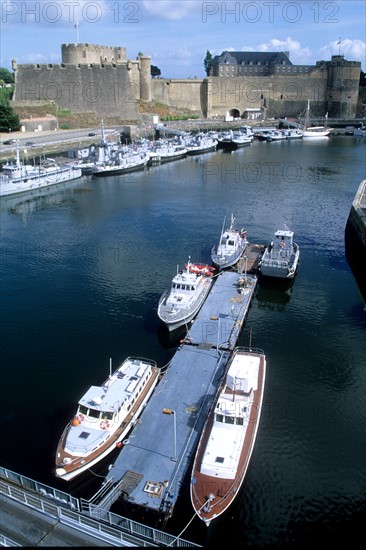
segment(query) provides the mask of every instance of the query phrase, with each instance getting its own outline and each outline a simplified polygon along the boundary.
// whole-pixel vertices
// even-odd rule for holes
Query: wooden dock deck
[[[244,252],[244,253],[235,266],[235,270],[239,273],[245,273],[245,270],[247,273],[256,274],[258,271],[258,266],[262,256],[265,249],[265,245],[249,243]]]

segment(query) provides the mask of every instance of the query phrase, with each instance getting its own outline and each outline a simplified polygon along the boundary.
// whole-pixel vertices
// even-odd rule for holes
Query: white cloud
[[[308,64],[312,57],[312,53],[310,49],[305,47],[302,47],[301,43],[288,36],[285,40],[281,40],[274,38],[264,43],[258,45],[253,51],[288,51],[290,56],[290,60],[295,64]]]
[[[302,47],[301,43],[289,37],[285,40],[281,40],[273,38],[264,43],[259,44],[254,46],[250,45],[244,45],[240,47],[225,47],[218,49],[210,50],[213,55],[220,55],[224,51],[237,51],[250,52],[255,51],[268,52],[289,51],[290,59],[294,64],[309,64],[313,54],[309,48]]]
[[[353,40],[349,39],[342,39],[340,44],[339,39],[331,42],[327,45],[319,49],[319,51],[322,58],[330,59],[331,55],[338,55],[339,53],[344,56],[346,60],[355,61],[361,61],[364,68],[365,68],[366,52],[366,43],[362,41],[357,39]]]

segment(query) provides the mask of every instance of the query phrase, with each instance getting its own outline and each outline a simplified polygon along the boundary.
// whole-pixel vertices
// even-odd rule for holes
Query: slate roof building
[[[279,70],[288,70],[293,65],[289,58],[289,52],[251,52],[229,51],[224,51],[222,54],[213,58],[211,63],[209,76],[224,77],[253,76],[267,76],[272,74],[276,74]]]

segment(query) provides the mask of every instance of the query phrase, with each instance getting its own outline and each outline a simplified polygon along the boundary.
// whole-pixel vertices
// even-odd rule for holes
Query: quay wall
[[[361,182],[352,204],[347,222],[346,230],[352,231],[354,240],[356,241],[356,245],[358,245],[360,254],[366,258],[366,179]]]

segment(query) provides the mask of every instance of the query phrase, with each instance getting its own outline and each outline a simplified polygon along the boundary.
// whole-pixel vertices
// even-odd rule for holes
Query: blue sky
[[[139,52],[152,56],[152,64],[160,67],[162,78],[201,78],[205,76],[203,62],[207,49],[215,56],[225,50],[246,51],[289,51],[291,61],[295,64],[314,64],[320,60],[330,60],[331,55],[342,53],[347,60],[362,61],[362,70],[366,72],[365,50],[366,32],[365,2],[361,0],[326,1],[306,0],[289,1],[281,0],[233,1],[169,0],[89,0],[26,1],[14,0],[1,0],[1,66],[11,70],[11,59],[15,58],[18,63],[61,63],[61,44],[79,42],[126,47],[128,59],[136,59]]]

